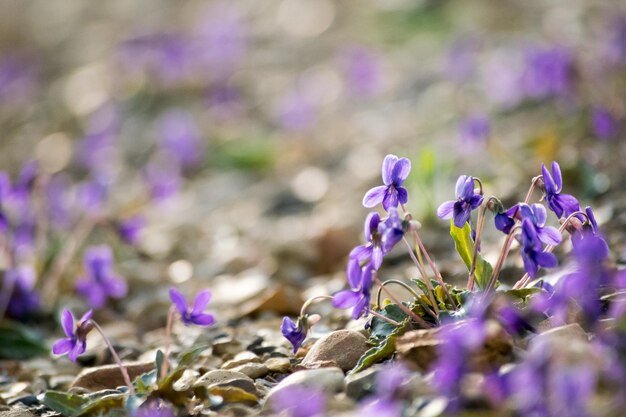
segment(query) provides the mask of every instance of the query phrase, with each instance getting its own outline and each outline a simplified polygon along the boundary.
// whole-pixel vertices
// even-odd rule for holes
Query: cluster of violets
[[[441,336],[444,342],[439,349],[438,359],[431,366],[433,388],[447,400],[446,412],[455,413],[469,404],[464,395],[465,378],[481,374],[480,386],[489,408],[497,410],[518,410],[526,415],[590,415],[590,401],[601,383],[613,383],[622,388],[626,380],[623,358],[615,354],[626,347],[623,329],[606,326],[603,321],[623,322],[626,317],[626,304],[617,297],[610,303],[602,296],[615,290],[617,295],[626,288],[626,274],[610,267],[608,246],[599,229],[591,207],[581,208],[575,197],[562,193],[563,181],[559,164],[554,161],[549,169],[542,165],[542,175],[534,178],[525,201],[506,209],[496,197],[484,198],[480,179],[462,174],[457,181],[455,199],[442,203],[436,212],[440,218],[450,220],[451,227],[462,228],[469,223],[478,253],[480,249],[478,225],[483,221],[487,209],[493,213],[494,227],[506,235],[499,261],[488,285],[483,288],[468,287],[470,295],[457,322],[441,320],[413,320],[413,326],[426,328],[441,326]],[[362,204],[369,209],[381,203],[388,215],[384,219],[375,211],[366,216],[364,235],[366,243],[351,250],[346,273],[349,288],[332,295],[332,304],[338,308],[352,308],[353,319],[370,315],[383,319],[371,306],[370,296],[375,282],[383,291],[386,284],[377,278],[383,259],[398,242],[417,231],[405,206],[408,201],[407,191],[402,185],[410,172],[410,161],[389,154],[384,160],[382,172],[383,184],[368,191]],[[490,322],[497,321],[510,336],[521,338],[538,333],[530,317],[543,317],[556,326],[576,321],[596,336],[592,345],[596,364],[572,363],[558,359],[558,347],[545,342],[534,344],[518,362],[500,370],[496,363],[486,369],[477,370],[472,358],[486,346]],[[514,303],[498,291],[509,287],[498,280],[500,270],[514,240],[518,241],[521,260],[526,273],[512,288],[537,290],[525,303]],[[573,248],[570,265],[556,283],[536,278],[540,269],[556,267],[559,262],[551,250],[561,243],[564,230],[570,233]],[[310,327],[320,319],[310,320],[304,308],[295,322],[288,317],[283,318],[282,332],[296,352],[305,340]],[[375,412],[370,415],[401,416],[404,409],[396,402],[386,402],[383,394],[372,401]],[[546,205],[528,202],[536,189],[541,190]],[[560,222],[560,229],[547,225],[549,209]],[[626,401],[618,392],[613,403]],[[479,211],[477,222],[472,221],[472,211]],[[281,404],[285,410],[292,409],[288,400]],[[322,408],[323,402],[321,398],[312,409]],[[399,218],[398,207],[405,212],[404,220]],[[312,412],[301,415],[312,416],[321,414]]]

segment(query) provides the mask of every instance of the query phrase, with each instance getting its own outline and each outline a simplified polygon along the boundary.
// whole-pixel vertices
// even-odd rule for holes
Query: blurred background
[[[523,198],[533,177],[540,174],[541,163],[559,162],[564,174],[564,192],[576,195],[583,205],[592,204],[601,225],[607,229],[617,259],[623,258],[626,219],[624,122],[626,115],[626,3],[618,1],[570,0],[539,1],[475,0],[374,0],[158,1],[5,0],[0,2],[0,165],[14,186],[28,188],[27,204],[17,204],[0,191],[9,225],[3,243],[7,249],[1,269],[29,268],[48,305],[83,305],[73,294],[76,278],[84,274],[82,251],[87,245],[112,245],[116,271],[128,281],[130,298],[111,301],[109,314],[123,314],[148,329],[163,325],[166,312],[146,316],[157,303],[166,304],[168,285],[197,289],[211,286],[219,317],[232,318],[258,311],[297,312],[304,296],[342,289],[346,254],[359,242],[366,211],[360,204],[365,191],[380,182],[380,165],[385,154],[392,153],[412,159],[408,207],[423,224],[425,242],[450,278],[467,274],[447,238],[447,222],[435,218],[435,207],[454,196],[454,183],[461,173],[482,178],[487,195],[498,195],[508,206]],[[390,258],[389,271],[409,277],[415,274],[405,253]],[[484,240],[486,258],[496,258],[502,237],[494,233]]]

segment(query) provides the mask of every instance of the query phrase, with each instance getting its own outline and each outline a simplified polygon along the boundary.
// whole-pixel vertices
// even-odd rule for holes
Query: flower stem
[[[401,323],[400,323],[381,314],[375,311],[370,309],[370,314],[393,325],[397,327],[401,326]]]
[[[415,321],[426,328],[431,327],[431,325],[422,318],[415,313],[409,309],[403,304],[384,286],[376,274],[375,277],[375,281],[378,285],[382,287],[382,288],[392,301],[397,304],[399,308]]]
[[[531,185],[528,191],[524,201],[524,204],[528,204],[528,202],[529,202],[533,192],[536,187],[538,182],[543,180],[543,176],[539,174],[539,176],[533,178]]]
[[[588,222],[588,217],[586,213],[581,211],[577,211],[568,216],[561,225],[559,229],[559,233],[563,234],[563,232],[567,226],[576,216],[581,215],[585,217]],[[530,281],[530,277],[528,273],[525,273],[523,277],[519,280],[516,283],[513,287],[515,289],[522,288],[526,286]],[[551,245],[547,245],[543,252],[550,253],[554,250],[555,246]]]
[[[474,282],[477,257],[480,244],[481,237],[484,224],[485,214],[487,209],[487,205],[483,204],[479,210],[478,213],[476,231],[472,261],[469,273],[468,278],[467,288],[472,291],[474,287]]]
[[[382,282],[382,286],[379,286],[377,293],[377,307],[381,305],[380,299],[382,288],[390,284],[396,284],[401,286],[413,295],[415,298],[425,310],[427,312],[436,320],[438,320],[438,316],[426,303],[410,286],[403,282],[399,280],[393,279]]]
[[[456,308],[456,304],[450,294],[445,283],[441,274],[436,265],[432,260],[427,251],[416,229],[414,228],[411,229],[412,234],[420,249],[424,255],[429,265],[441,287],[445,293],[453,307]]]
[[[403,237],[403,240],[408,248],[409,254],[411,258],[417,267],[428,290],[427,294],[433,307],[437,318],[439,311],[434,294],[432,286],[425,270],[425,267],[422,262],[419,261],[415,255],[411,246],[406,237]]]
[[[325,295],[321,295],[319,296],[315,296],[308,299],[304,302],[301,308],[300,315],[300,317],[304,317],[307,308],[314,303],[319,301],[326,300],[331,300],[334,298],[331,296]]]
[[[118,366],[125,382],[128,387],[129,393],[131,395],[135,395],[135,391],[132,383],[129,376],[127,369],[123,364],[119,356],[113,347],[110,341],[104,333],[102,329],[94,320],[89,320],[101,335]]]
[[[489,292],[494,288],[498,278],[505,259],[508,255],[513,238],[515,233],[521,226],[517,225],[512,228],[510,232],[507,236],[504,243],[495,267],[493,271],[488,284],[485,289],[485,293]]]
[[[169,357],[172,335],[173,320],[176,313],[176,308],[173,306],[171,306],[168,312],[166,327],[166,335],[165,344],[164,359],[160,370],[158,370],[159,374],[159,379],[164,377],[167,374],[169,366]]]

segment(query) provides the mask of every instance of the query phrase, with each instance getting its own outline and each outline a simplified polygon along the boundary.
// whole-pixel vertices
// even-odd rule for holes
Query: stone
[[[213,370],[206,373],[199,378],[194,385],[195,386],[203,385],[209,388],[217,386],[218,387],[234,387],[242,389],[247,392],[258,395],[254,382],[250,377],[240,372],[232,370]]]
[[[232,369],[237,367],[243,365],[250,363],[257,363],[261,361],[258,355],[252,352],[248,351],[244,351],[236,354],[234,358],[223,363],[222,369]]]
[[[279,392],[292,386],[301,385],[305,387],[317,389],[332,395],[333,394],[343,391],[345,385],[344,380],[344,374],[342,369],[337,367],[328,367],[330,368],[309,369],[298,371],[290,375],[284,379],[277,385],[271,389],[266,398],[263,408],[269,409],[273,397]]]
[[[266,365],[259,363],[248,363],[236,367],[231,369],[234,371],[240,372],[248,376],[253,379],[260,378],[268,374],[269,370]]]
[[[119,367],[115,364],[84,369],[73,382],[70,388],[82,388],[91,391],[98,391],[106,389],[113,389],[117,387],[125,385],[125,382]],[[147,363],[126,363],[124,364],[129,374],[131,381],[140,375],[153,370],[155,366],[152,361]]]
[[[300,365],[302,368],[312,369],[326,367],[338,367],[346,372],[354,368],[360,358],[369,348],[366,337],[359,332],[350,330],[339,330],[330,333],[319,339],[308,352]]]
[[[36,417],[36,415],[26,410],[11,410],[7,411],[0,411],[0,417]]]
[[[375,365],[367,369],[357,373],[349,375],[345,378],[345,383],[346,385],[345,390],[348,397],[356,400],[360,400],[369,395],[375,393],[375,379],[381,368],[381,365]]]
[[[265,362],[265,366],[267,367],[269,371],[279,373],[286,373],[290,371],[291,367],[291,361],[289,358],[276,357],[270,358]]]
[[[559,343],[575,340],[583,342],[588,342],[589,338],[587,334],[578,323],[574,323],[552,328],[541,333],[533,338],[530,343],[531,345],[544,342],[545,341],[553,341]]]

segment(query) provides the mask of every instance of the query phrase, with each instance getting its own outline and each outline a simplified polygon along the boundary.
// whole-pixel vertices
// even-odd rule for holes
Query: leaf
[[[164,358],[164,354],[159,348],[156,353],[155,362],[155,367],[157,380],[159,379],[161,375],[160,374],[163,367]]]
[[[137,394],[146,394],[153,390],[157,381],[157,371],[156,369],[143,374],[142,374],[135,378],[133,382],[134,387]]]
[[[27,359],[48,354],[48,350],[44,343],[42,338],[31,330],[20,323],[7,320],[0,321],[0,358],[7,359]]]
[[[398,328],[390,323],[375,316],[372,319],[370,329],[370,338],[381,339],[388,337]],[[396,304],[391,303],[385,306],[379,313],[384,316],[400,323],[407,319],[407,314]]]
[[[499,291],[498,292],[518,299],[524,301],[528,297],[534,294],[546,291],[541,288],[535,287],[529,287],[527,288],[511,289]]]
[[[178,364],[177,368],[186,367],[190,366],[197,360],[201,353],[211,346],[205,345],[200,346],[195,346],[181,352],[178,357]]]
[[[363,354],[354,368],[348,374],[353,374],[372,366],[372,365],[390,357],[395,351],[395,343],[400,332],[397,330],[386,338],[380,343],[367,351]]]
[[[127,415],[131,416],[135,415],[135,414],[140,406],[146,401],[146,397],[139,396],[137,395],[130,395],[126,398],[125,403],[125,408]]]
[[[223,398],[224,402],[229,403],[242,402],[246,402],[257,403],[258,399],[255,395],[237,387],[231,386],[222,387],[218,386],[208,388],[208,394],[218,396]]]
[[[454,219],[450,219],[450,234],[454,241],[456,249],[469,271],[471,268],[474,249],[474,243],[471,237],[471,230],[468,222],[466,222],[463,228],[459,228],[454,225]],[[491,264],[485,260],[479,252],[476,258],[476,265],[474,274],[476,285],[483,290],[488,283],[493,271]]]
[[[81,407],[77,414],[71,417],[84,417],[105,415],[109,417],[125,416],[126,414],[124,405],[125,401],[125,394],[113,394],[97,398],[97,399],[86,404]]]
[[[55,391],[48,391],[43,396],[42,402],[49,408],[65,416],[72,417],[77,415],[81,407],[89,402],[89,400],[78,395]]]

